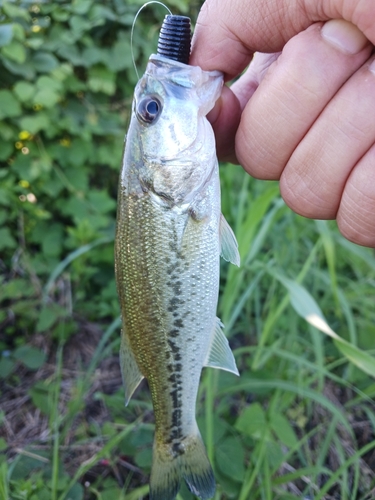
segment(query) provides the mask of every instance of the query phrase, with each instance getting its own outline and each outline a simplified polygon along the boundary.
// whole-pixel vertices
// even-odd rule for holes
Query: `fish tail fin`
[[[150,483],[150,500],[174,500],[177,495],[181,484],[181,479],[185,480],[190,491],[196,496],[202,500],[207,500],[213,497],[215,492],[215,481],[213,471],[201,437],[199,433],[186,437],[182,442],[171,444],[160,444],[155,441],[153,452],[153,459]]]
[[[186,482],[189,489],[194,495],[203,500],[207,500],[213,497],[215,493],[215,480],[213,471],[209,460],[207,456],[206,450],[199,432],[189,438],[188,437],[189,443],[186,447],[186,452],[181,457],[181,463],[182,475]]]

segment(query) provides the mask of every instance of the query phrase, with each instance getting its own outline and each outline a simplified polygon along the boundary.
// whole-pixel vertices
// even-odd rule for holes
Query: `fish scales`
[[[150,500],[174,500],[183,477],[192,492],[203,499],[212,498],[215,487],[213,475],[195,420],[195,406],[202,366],[212,366],[238,373],[234,360],[216,317],[218,293],[220,251],[229,260],[238,261],[238,252],[233,234],[220,214],[220,188],[213,132],[204,115],[213,105],[220,91],[222,79],[218,72],[209,73],[159,56],[151,56],[146,72],[136,87],[132,120],[127,137],[118,196],[118,210],[115,249],[116,276],[123,323],[121,362],[127,402],[143,376],[148,380],[155,416],[155,436],[150,489]]]
[[[186,434],[190,432],[195,421],[194,408],[199,379],[210,339],[210,332],[215,321],[215,308],[218,290],[219,256],[218,240],[211,231],[206,231],[206,222],[187,221],[189,214],[181,215],[158,206],[148,197],[139,198],[129,196],[121,208],[123,212],[121,219],[130,221],[123,228],[122,235],[118,240],[122,264],[120,273],[122,282],[124,327],[129,336],[140,370],[148,380],[154,403],[157,437],[170,438],[168,429],[174,431],[173,416],[180,412],[170,412],[184,406],[184,419],[182,431]],[[219,212],[212,214],[212,226],[219,225]],[[179,235],[190,222],[180,247]]]

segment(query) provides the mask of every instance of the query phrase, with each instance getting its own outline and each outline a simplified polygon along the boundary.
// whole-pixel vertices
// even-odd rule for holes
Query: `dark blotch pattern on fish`
[[[188,263],[183,263],[184,257],[183,253],[178,247],[176,230],[173,230],[173,237],[169,243],[169,247],[173,254],[173,258],[169,258],[166,272],[169,278],[165,283],[172,293],[169,302],[168,311],[173,313],[173,326],[168,333],[168,345],[171,351],[173,362],[169,364],[171,374],[168,379],[171,383],[171,387],[170,394],[172,406],[171,424],[169,431],[169,437],[167,442],[172,445],[173,455],[178,456],[184,453],[184,448],[181,444],[182,439],[184,438],[182,430],[182,375],[181,377],[182,366],[180,362],[182,359],[178,339],[184,326],[183,318],[180,315],[180,306],[185,302],[179,298],[182,294],[182,287],[181,274]]]

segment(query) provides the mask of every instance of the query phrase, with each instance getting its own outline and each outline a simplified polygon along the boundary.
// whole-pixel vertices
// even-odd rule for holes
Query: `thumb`
[[[240,74],[249,63],[255,51],[264,52],[280,52],[288,40],[315,22],[333,19],[345,19],[358,27],[371,42],[375,45],[375,2],[370,0],[251,0],[207,0],[204,4],[198,18],[193,40],[190,64],[199,66],[205,70],[219,70],[223,72],[228,80]]]

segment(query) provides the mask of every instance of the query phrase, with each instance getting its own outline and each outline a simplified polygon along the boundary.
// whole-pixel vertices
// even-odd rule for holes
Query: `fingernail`
[[[322,37],[328,42],[346,54],[355,54],[361,51],[365,47],[368,42],[368,40],[360,30],[350,22],[343,20],[331,20],[325,23],[321,31]]]

